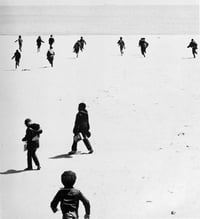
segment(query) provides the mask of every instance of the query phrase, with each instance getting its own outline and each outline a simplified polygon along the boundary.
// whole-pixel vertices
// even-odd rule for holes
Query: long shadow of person
[[[68,154],[62,154],[60,155],[55,156],[53,157],[48,158],[50,159],[55,159],[68,158],[72,158],[72,156]]]
[[[9,170],[8,170],[4,172],[0,172],[0,174],[5,175],[10,174],[14,174],[23,172],[26,170],[17,170],[11,169]]]

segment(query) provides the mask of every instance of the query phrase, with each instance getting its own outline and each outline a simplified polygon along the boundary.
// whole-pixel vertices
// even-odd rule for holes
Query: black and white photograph
[[[0,0],[0,126],[0,219],[157,219],[200,219],[200,67],[199,47],[200,43],[200,0],[27,0]]]

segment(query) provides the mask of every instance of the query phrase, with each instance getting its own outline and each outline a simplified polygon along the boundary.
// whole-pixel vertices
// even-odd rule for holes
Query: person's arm
[[[75,135],[78,134],[79,130],[79,114],[77,114],[76,117],[74,126],[73,131],[73,132]]]
[[[29,133],[28,134],[28,130],[26,130],[25,138],[24,136],[22,139],[22,141],[27,141]]]
[[[88,199],[80,192],[79,197],[80,201],[83,203],[85,210],[85,217],[83,218],[88,219],[89,219],[90,213],[90,203]]]
[[[50,206],[53,212],[56,213],[58,211],[57,206],[60,201],[60,195],[61,197],[60,192],[59,190],[53,199],[50,204]]]

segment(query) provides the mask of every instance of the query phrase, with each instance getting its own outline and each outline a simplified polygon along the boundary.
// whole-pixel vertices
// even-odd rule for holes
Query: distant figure
[[[55,214],[58,210],[57,207],[60,202],[60,205],[63,216],[62,219],[78,219],[79,215],[78,217],[79,202],[80,200],[83,204],[85,209],[85,214],[84,219],[89,219],[90,217],[90,203],[82,193],[81,191],[74,188],[73,185],[75,184],[76,180],[76,175],[74,172],[70,171],[65,171],[61,176],[61,181],[65,188],[61,188],[57,193],[51,202],[50,206],[52,210]]]
[[[50,49],[54,47],[51,46],[54,44],[55,40],[53,37],[53,35],[50,35],[49,42]]]
[[[119,46],[120,48],[120,52],[122,56],[124,53],[124,51],[123,51],[125,48],[125,44],[121,36],[120,39],[117,43]]]
[[[32,158],[37,168],[37,170],[40,170],[40,164],[38,159],[36,155],[36,151],[39,147],[39,138],[42,131],[39,124],[33,123],[32,122],[30,119],[26,119],[25,122],[24,122],[27,128],[26,130],[26,134],[24,138],[21,140],[26,142],[27,158],[27,168],[24,170],[32,170]]]
[[[86,41],[84,40],[82,36],[81,37],[79,41],[80,45],[80,50],[83,51],[84,47],[85,44],[86,46]]]
[[[39,35],[36,41],[37,47],[37,52],[41,51],[40,50],[41,44],[45,42],[41,39],[41,35],[40,37]]]
[[[78,59],[78,56],[80,48],[80,44],[79,40],[74,44],[73,49],[75,54],[76,52],[76,56]]]
[[[87,112],[86,108],[86,104],[84,103],[80,103],[78,107],[78,112],[76,115],[75,123],[74,126],[73,131],[74,135],[72,147],[70,152],[68,153],[71,154],[75,154],[77,151],[77,145],[78,141],[82,140],[82,138],[83,136],[83,141],[89,152],[89,153],[93,153],[93,150],[88,138],[92,135],[91,134],[89,130],[90,129],[88,112]],[[81,136],[82,134],[82,137]]]
[[[23,41],[21,35],[19,35],[18,39],[14,41],[17,42],[18,42],[19,46],[20,53],[22,50],[22,45]]]
[[[141,48],[141,52],[144,57],[145,57],[146,52],[146,48],[149,46],[148,42],[146,42],[145,38],[141,38],[139,41],[139,47]]]
[[[16,67],[16,70],[19,65],[21,57],[21,52],[20,54],[19,50],[16,50],[16,51],[13,56],[12,59],[15,59],[15,69]]]
[[[47,52],[47,59],[51,65],[52,68],[53,66],[53,64],[55,53],[53,49],[54,48],[50,48]]]
[[[195,39],[191,39],[191,41],[187,47],[188,48],[192,48],[192,53],[194,58],[196,58],[197,51],[198,47],[198,44],[193,40]]]

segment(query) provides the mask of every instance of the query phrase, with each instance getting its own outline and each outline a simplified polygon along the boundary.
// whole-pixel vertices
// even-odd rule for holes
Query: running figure
[[[37,52],[41,51],[40,50],[41,44],[45,42],[41,39],[41,35],[40,37],[39,35],[36,41],[37,47]]]
[[[80,50],[83,51],[84,47],[85,44],[86,46],[86,41],[84,40],[82,36],[81,37],[79,41],[80,45]]]
[[[53,49],[54,48],[50,48],[47,52],[47,59],[51,65],[52,68],[53,66],[53,64],[55,53]]]
[[[125,44],[121,36],[120,39],[117,43],[119,46],[120,48],[120,52],[122,56],[124,53],[124,51],[123,51],[125,48]]]
[[[74,44],[73,49],[75,54],[76,52],[76,56],[78,59],[78,55],[80,50],[80,44],[79,40]]]
[[[17,42],[18,42],[19,46],[19,50],[22,51],[22,45],[23,41],[21,35],[19,35],[18,39],[14,41]]]
[[[149,46],[148,42],[146,42],[145,38],[141,38],[139,41],[139,45],[137,46],[141,47],[141,52],[144,57],[145,57],[146,52],[146,48]]]
[[[196,51],[198,48],[198,44],[193,40],[195,39],[191,39],[191,41],[187,47],[188,48],[192,48],[192,53],[194,58],[196,58],[197,51]]]
[[[17,51],[16,49],[16,51],[13,56],[12,59],[15,59],[15,66],[16,70],[19,65],[19,63],[21,58],[21,54],[18,49]]]

